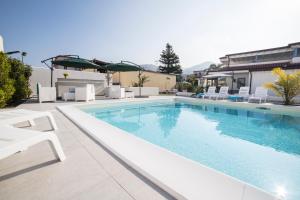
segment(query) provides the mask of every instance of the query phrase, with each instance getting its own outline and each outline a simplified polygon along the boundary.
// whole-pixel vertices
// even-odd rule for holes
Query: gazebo
[[[218,73],[209,74],[201,77],[205,79],[206,79],[206,85],[207,87],[207,82],[210,81],[211,81],[213,85],[218,87],[219,85],[219,79],[224,78],[230,77],[231,79],[231,84],[233,84],[233,75],[231,74],[221,73],[217,72]]]

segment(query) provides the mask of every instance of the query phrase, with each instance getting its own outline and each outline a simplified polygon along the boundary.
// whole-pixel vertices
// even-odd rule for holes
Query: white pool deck
[[[36,145],[23,152],[15,154],[0,161],[0,200],[66,200],[70,199],[75,200],[92,200],[96,199],[111,200],[150,200],[155,199],[159,200],[166,199],[175,199],[154,184],[131,168],[102,147],[84,133],[63,115],[54,108],[59,105],[76,104],[73,102],[68,103],[60,102],[58,103],[44,103],[22,104],[18,108],[37,110],[47,110],[52,113],[58,126],[58,131],[55,132],[59,139],[66,155],[66,160],[62,162],[57,161],[48,143],[44,142]],[[35,129],[40,130],[47,130],[51,128],[47,120],[42,118],[37,120]],[[28,124],[19,124],[23,126]]]
[[[63,162],[57,162],[47,143],[41,143],[21,153],[16,154],[0,161],[0,199],[171,199],[176,198],[181,199],[230,200],[275,200],[275,197],[263,191],[206,167],[142,140],[130,134],[119,134],[122,130],[100,121],[76,108],[77,105],[87,103],[45,103],[41,104],[22,104],[19,108],[35,110],[46,110],[51,111],[58,125],[59,129],[56,133],[68,158]],[[284,110],[297,115],[300,111],[299,107],[274,106],[270,104],[254,104],[237,103],[233,105],[256,107],[260,106],[269,107],[278,112]],[[39,119],[35,128],[39,130],[44,130],[50,127],[44,119]],[[126,101],[142,101],[140,99],[132,100],[103,100],[97,101],[91,104],[103,104]],[[69,118],[78,125],[81,129],[76,126],[60,112],[56,110],[56,105]],[[232,104],[225,101],[218,101],[217,103],[226,104]],[[194,100],[190,98],[181,98],[197,102],[203,100]],[[208,103],[216,103],[215,101],[204,101]]]

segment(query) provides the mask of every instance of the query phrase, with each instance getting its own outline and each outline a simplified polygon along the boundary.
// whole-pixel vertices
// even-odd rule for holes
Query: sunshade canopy
[[[84,68],[89,68],[102,69],[105,67],[102,67],[88,60],[80,58],[70,58],[72,57],[61,60],[56,60],[52,61],[52,64],[59,65],[67,67]]]
[[[227,77],[231,77],[233,76],[229,74],[219,73],[214,73],[216,74],[211,74],[203,76],[203,78],[212,78]]]
[[[106,69],[109,71],[119,72],[134,71],[139,71],[144,69],[142,68],[137,66],[124,63],[117,63],[113,64],[110,64],[106,65]]]

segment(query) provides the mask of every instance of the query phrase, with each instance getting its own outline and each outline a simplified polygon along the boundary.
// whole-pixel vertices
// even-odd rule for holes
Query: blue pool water
[[[288,200],[300,200],[300,117],[294,117],[287,115],[272,114],[259,110],[248,110],[218,106],[210,105],[196,105],[180,102],[169,102],[157,102],[115,106],[104,108],[92,108],[83,110],[99,119],[105,121],[138,137],[207,166],[263,189],[271,193],[275,194],[278,187],[285,188]]]

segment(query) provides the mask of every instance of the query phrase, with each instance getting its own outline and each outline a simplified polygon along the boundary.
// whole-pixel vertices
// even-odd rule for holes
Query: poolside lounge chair
[[[266,88],[262,87],[257,87],[255,91],[255,94],[249,97],[248,102],[250,102],[252,100],[259,100],[259,102],[260,104],[263,99],[265,103],[266,101],[268,96],[267,92],[268,94],[268,90]]]
[[[216,98],[217,101],[220,97],[221,98],[224,99],[228,97],[228,91],[229,87],[225,86],[222,86],[219,91],[219,93],[216,93],[210,96],[212,97],[209,98]]]
[[[53,130],[57,130],[57,126],[51,113],[50,112],[42,111],[44,112],[28,110],[24,109],[14,109],[16,110],[0,111],[0,126],[11,126],[18,123],[28,121],[31,126],[35,126],[34,119],[43,117],[47,117],[53,129]]]
[[[51,101],[55,102],[56,100],[56,88],[54,87],[41,87],[43,86],[39,83],[37,83],[37,89],[38,99],[39,103]]]
[[[231,95],[230,94],[229,99],[235,101],[247,99],[249,98],[249,89],[251,88],[247,87],[240,87],[239,92],[239,93],[235,95]]]
[[[208,97],[210,100],[211,97],[216,95],[215,91],[216,89],[216,87],[214,86],[210,86],[208,89],[208,91],[202,95],[202,99],[205,99],[203,98]]]
[[[1,128],[0,126],[0,159],[2,159],[15,153],[22,151],[35,144],[39,143],[43,141],[49,141],[53,150],[60,161],[63,161],[65,158],[65,156],[58,139],[56,135],[52,132],[46,132],[34,131],[25,129],[9,127],[2,126]]]

